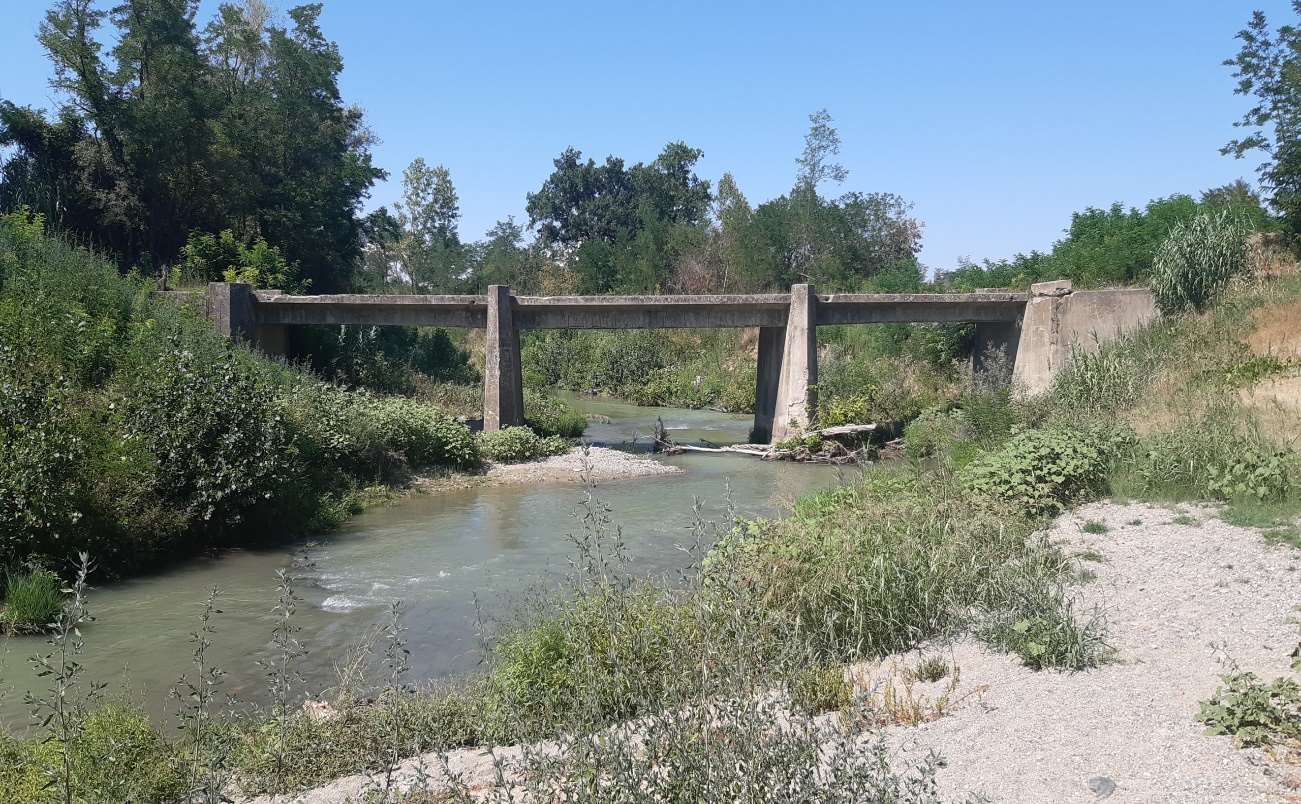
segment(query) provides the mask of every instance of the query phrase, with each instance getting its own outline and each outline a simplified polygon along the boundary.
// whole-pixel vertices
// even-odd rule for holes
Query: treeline
[[[371,161],[372,138],[359,108],[344,101],[338,88],[341,54],[319,27],[321,4],[302,5],[278,17],[263,0],[223,4],[202,24],[194,0],[134,0],[102,11],[93,0],[58,0],[38,31],[63,103],[50,113],[0,100],[0,210],[26,209],[41,214],[52,228],[113,255],[120,266],[152,277],[169,270],[177,283],[230,279],[300,291],[474,292],[499,282],[528,293],[727,292],[782,289],[798,281],[833,290],[905,290],[1025,285],[1035,280],[1064,277],[1088,285],[1142,281],[1150,269],[1153,250],[1173,225],[1207,209],[1231,209],[1257,228],[1297,231],[1295,191],[1301,172],[1287,98],[1297,80],[1291,27],[1271,34],[1262,17],[1252,20],[1234,65],[1241,93],[1253,95],[1260,105],[1241,121],[1248,133],[1225,146],[1226,153],[1266,152],[1260,180],[1278,220],[1244,181],[1202,193],[1156,199],[1142,209],[1114,206],[1077,213],[1053,249],[938,271],[933,286],[918,259],[922,228],[906,200],[892,193],[843,191],[849,173],[837,160],[842,141],[826,110],[813,114],[787,193],[753,205],[729,172],[714,184],[696,173],[703,152],[684,142],[670,142],[651,161],[634,163],[613,155],[599,161],[571,148],[556,157],[551,175],[526,198],[527,221],[501,220],[479,239],[462,237],[458,194],[448,169],[416,158],[403,172],[401,202],[362,216],[361,206],[373,184],[387,175]]]

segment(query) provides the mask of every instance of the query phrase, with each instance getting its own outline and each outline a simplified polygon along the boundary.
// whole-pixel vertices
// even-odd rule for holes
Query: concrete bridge
[[[519,332],[536,329],[759,328],[754,440],[779,441],[809,426],[817,385],[817,326],[914,322],[975,323],[977,364],[990,348],[1001,350],[1014,362],[1014,381],[1031,392],[1045,388],[1076,347],[1088,348],[1153,318],[1154,308],[1147,290],[1073,291],[1068,281],[1035,285],[1029,293],[989,292],[954,294],[817,294],[810,285],[798,284],[785,294],[549,297],[514,296],[508,286],[490,286],[486,295],[342,295],[294,296],[237,283],[211,283],[206,294],[206,313],[225,336],[248,341],[269,354],[286,354],[287,327],[306,325],[418,326],[485,329],[484,429],[489,431],[524,423],[524,411]]]

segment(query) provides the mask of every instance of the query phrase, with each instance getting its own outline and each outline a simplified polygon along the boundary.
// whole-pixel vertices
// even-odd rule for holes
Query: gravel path
[[[1078,589],[1084,607],[1102,606],[1117,661],[1083,673],[1031,672],[1013,656],[994,654],[969,639],[849,669],[856,679],[878,677],[890,667],[913,664],[918,656],[943,651],[960,670],[960,683],[952,695],[963,702],[942,718],[919,726],[889,728],[888,733],[902,760],[914,761],[934,749],[947,761],[936,779],[945,798],[958,801],[973,792],[997,802],[1301,802],[1301,768],[1274,763],[1261,751],[1235,749],[1229,738],[1206,736],[1194,718],[1199,702],[1215,690],[1221,668],[1210,645],[1221,645],[1241,666],[1269,679],[1287,672],[1289,651],[1297,644],[1301,581],[1301,550],[1268,544],[1256,531],[1232,527],[1214,518],[1213,509],[1187,507],[1180,511],[1144,505],[1093,504],[1061,517],[1051,535],[1073,553],[1092,552],[1103,560],[1086,562],[1098,577]],[[463,749],[448,756],[451,768],[475,788],[493,785],[491,760],[481,749]],[[356,775],[286,800],[315,804],[355,801],[372,781]],[[934,698],[948,681],[914,687],[917,694]],[[1108,531],[1092,535],[1081,530],[1087,519],[1104,522]],[[410,761],[398,775],[409,785],[416,777],[416,761]],[[552,460],[572,473],[576,466],[572,455]],[[436,754],[423,757],[423,766],[438,775]],[[519,748],[497,750],[512,757]]]
[[[962,671],[960,692],[988,685],[982,696],[951,715],[916,728],[891,730],[906,755],[936,749],[948,762],[937,778],[943,791],[956,798],[963,791],[982,793],[999,802],[1301,802],[1301,769],[1270,764],[1262,752],[1236,750],[1228,738],[1206,736],[1194,718],[1200,701],[1215,691],[1221,669],[1211,645],[1222,645],[1240,666],[1269,679],[1287,673],[1289,652],[1299,640],[1298,607],[1301,602],[1301,551],[1269,544],[1256,532],[1226,525],[1205,508],[1185,508],[1199,523],[1175,524],[1176,511],[1143,505],[1094,504],[1059,519],[1052,534],[1074,552],[1095,551],[1105,560],[1087,565],[1098,578],[1078,589],[1085,605],[1100,604],[1106,613],[1108,640],[1117,650],[1117,661],[1094,671],[1073,674],[1030,671],[1012,657],[994,654],[969,641],[952,646],[953,658]],[[1080,527],[1090,518],[1107,524],[1106,533],[1086,534]]]

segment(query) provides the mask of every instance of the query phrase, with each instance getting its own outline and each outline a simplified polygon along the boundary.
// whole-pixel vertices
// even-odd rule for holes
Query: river
[[[265,676],[257,661],[269,656],[277,569],[292,566],[301,598],[294,621],[303,629],[296,635],[309,652],[297,663],[307,694],[316,694],[337,684],[336,667],[360,638],[388,619],[390,602],[401,601],[413,679],[446,678],[475,670],[482,658],[481,624],[504,620],[538,593],[560,589],[576,551],[570,539],[582,490],[574,484],[473,486],[407,497],[396,504],[371,508],[326,537],[269,550],[229,550],[215,557],[190,560],[166,571],[92,590],[88,602],[96,620],[84,629],[86,678],[108,683],[108,694],[137,702],[162,723],[174,707],[166,692],[188,668],[203,600],[214,586],[221,591],[210,658],[225,671],[222,690],[254,704],[265,701]],[[774,515],[806,490],[839,483],[842,473],[833,467],[765,462],[733,455],[687,454],[657,458],[683,468],[681,474],[613,481],[597,487],[598,498],[610,508],[638,574],[670,576],[699,558],[690,554],[693,497],[702,500],[706,519],[722,521],[727,501],[743,516]],[[658,417],[681,443],[734,443],[745,440],[752,418],[704,411],[640,407],[606,400],[574,398],[577,408],[604,418],[590,425],[584,439],[596,444],[635,449],[634,436],[651,433]],[[47,648],[42,637],[15,637],[0,641],[0,728],[23,733],[30,720],[23,693],[46,686],[30,667],[28,657]]]

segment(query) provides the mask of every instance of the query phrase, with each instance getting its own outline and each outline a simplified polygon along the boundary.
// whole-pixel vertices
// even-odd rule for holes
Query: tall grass
[[[48,570],[38,568],[25,571],[6,571],[3,609],[0,613],[0,625],[10,632],[27,633],[42,631],[55,621],[64,605],[61,581],[56,574]]]

